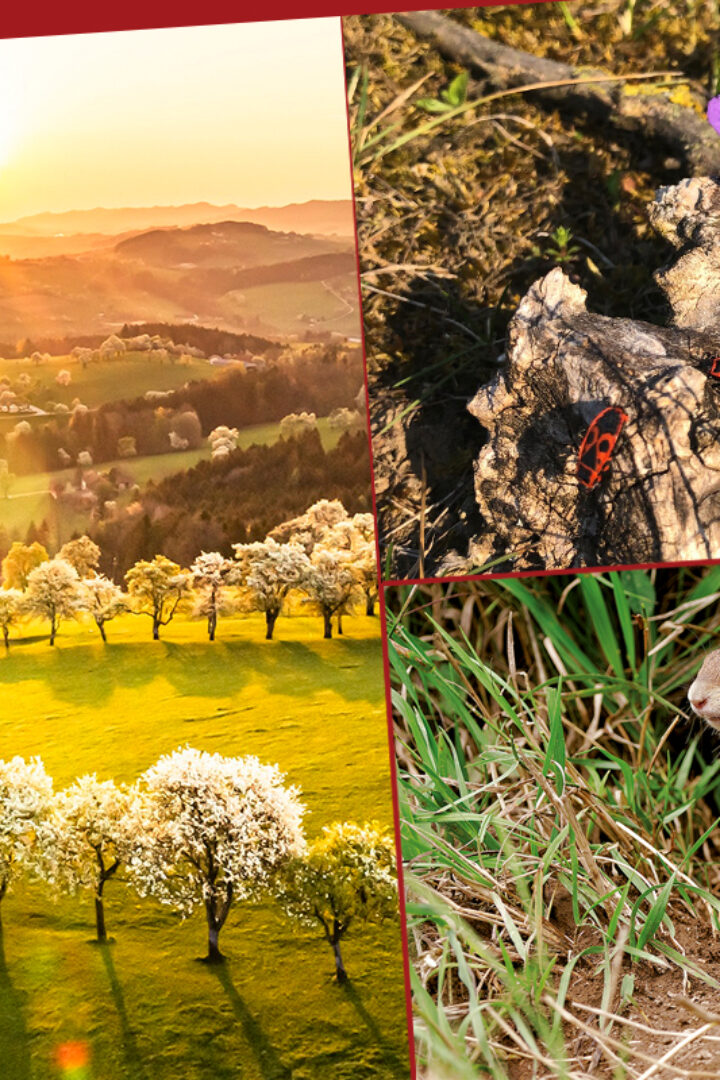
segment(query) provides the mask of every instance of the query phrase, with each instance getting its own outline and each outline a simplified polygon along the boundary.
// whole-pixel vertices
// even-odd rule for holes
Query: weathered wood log
[[[720,355],[720,182],[705,177],[660,190],[650,213],[651,221],[681,252],[674,265],[655,274],[673,309],[672,326],[664,327],[588,313],[585,293],[558,268],[534,284],[521,302],[509,328],[506,366],[490,385],[481,388],[467,407],[489,433],[475,465],[475,495],[489,530],[471,544],[470,554],[476,566],[512,553],[517,567],[555,568],[700,559],[720,557],[720,378],[714,374],[713,360]],[[584,487],[578,474],[578,452],[588,427],[605,407],[618,406],[630,417],[614,447],[607,474],[592,488]]]
[[[573,80],[575,85],[532,90],[533,98],[553,107],[561,107],[590,115],[594,120],[617,130],[641,132],[645,141],[654,141],[681,159],[682,168],[689,175],[703,175],[720,172],[720,141],[700,111],[674,100],[672,88],[656,93],[628,93],[626,86],[620,83],[582,81],[594,78],[606,78],[610,73],[587,69],[579,70],[570,65],[532,55],[490,39],[433,10],[396,14],[397,21],[421,38],[428,41],[444,56],[484,75],[495,89],[510,89],[540,82],[552,83]],[[700,109],[705,103],[698,98],[697,104]]]

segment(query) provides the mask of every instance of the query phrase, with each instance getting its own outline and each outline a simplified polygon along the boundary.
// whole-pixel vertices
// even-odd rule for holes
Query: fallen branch
[[[537,83],[555,83],[560,85],[539,87],[531,91],[538,100],[552,107],[561,106],[590,116],[601,123],[622,131],[642,133],[643,139],[656,141],[680,158],[685,171],[693,176],[720,173],[720,140],[702,115],[702,103],[698,98],[698,112],[690,106],[676,103],[666,89],[649,93],[631,93],[624,84],[610,85],[602,81],[608,78],[607,72],[576,69],[571,65],[535,56],[491,40],[433,10],[396,14],[397,21],[419,37],[430,42],[444,56],[482,74],[498,89],[520,88]]]

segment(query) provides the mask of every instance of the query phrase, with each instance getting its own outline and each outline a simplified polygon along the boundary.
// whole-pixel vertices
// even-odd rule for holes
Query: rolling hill
[[[271,231],[266,226],[250,222],[226,220],[218,223],[193,225],[188,227],[151,230],[118,242],[113,249],[116,257],[139,260],[147,265],[174,268],[190,268],[198,266],[228,267],[241,269],[322,254],[333,251],[349,250],[348,242],[295,233]]]
[[[225,330],[280,336],[324,328],[352,336],[358,333],[355,249],[352,239],[276,231],[258,223],[223,220],[218,222],[158,228],[124,237],[111,246],[82,253],[23,259],[0,258],[0,341],[16,341],[24,337],[61,337],[112,333],[128,322],[164,322],[214,325]]]

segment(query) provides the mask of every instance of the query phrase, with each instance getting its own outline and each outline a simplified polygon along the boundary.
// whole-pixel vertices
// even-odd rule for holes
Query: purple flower
[[[716,96],[709,101],[707,108],[707,119],[715,131],[720,135],[720,96]]]

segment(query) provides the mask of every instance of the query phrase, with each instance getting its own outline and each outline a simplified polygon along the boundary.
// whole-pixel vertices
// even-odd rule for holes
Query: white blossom
[[[266,616],[266,639],[272,638],[274,626],[288,592],[292,589],[299,588],[310,568],[310,563],[302,547],[294,543],[279,543],[269,537],[265,541],[233,545],[238,565],[236,575],[232,580],[243,586],[245,596],[254,610],[264,612]]]
[[[128,600],[120,587],[102,574],[82,581],[80,594],[81,608],[92,616],[99,630],[103,641],[107,641],[105,624],[128,609]]]
[[[35,842],[37,831],[49,812],[53,793],[52,779],[48,776],[41,760],[37,757],[28,762],[17,756],[8,761],[0,761],[0,900],[4,896],[13,878],[19,871],[33,866],[36,851]]]
[[[239,432],[237,428],[231,428],[225,425],[221,425],[212,430],[207,438],[211,448],[211,456],[214,458],[220,458],[228,456],[232,450],[236,449],[239,436]]]
[[[218,615],[221,609],[223,598],[222,591],[228,580],[232,569],[232,562],[217,552],[202,552],[195,560],[190,569],[194,586],[200,590],[200,600],[197,612],[207,618],[209,640],[214,641]]]
[[[62,619],[74,616],[80,606],[81,596],[79,575],[73,566],[64,559],[57,558],[40,563],[28,574],[26,600],[27,609],[32,613],[50,621],[50,644],[54,645],[58,626]]]
[[[277,766],[261,764],[256,757],[231,758],[186,747],[164,756],[141,777],[141,788],[148,794],[152,809],[136,841],[136,849],[130,860],[130,871],[141,895],[151,894],[188,916],[198,904],[204,904],[209,929],[208,960],[219,960],[218,937],[233,900],[247,898],[268,886],[275,871],[283,862],[302,853],[304,846],[302,819],[304,809],[297,787],[286,787]]]

